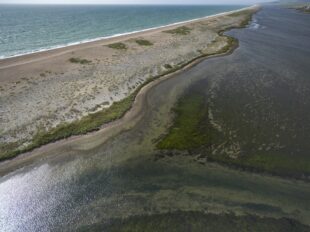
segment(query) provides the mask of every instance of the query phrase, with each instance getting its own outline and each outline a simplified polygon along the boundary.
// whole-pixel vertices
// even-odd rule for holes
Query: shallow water
[[[232,55],[207,60],[188,70],[158,85],[147,94],[146,110],[141,121],[130,130],[122,133],[107,142],[89,150],[82,150],[83,144],[78,147],[62,147],[63,151],[52,154],[48,158],[16,171],[0,179],[0,231],[75,231],[79,226],[108,221],[112,218],[118,218],[133,215],[168,212],[178,210],[190,210],[216,213],[223,212],[232,212],[238,214],[248,213],[263,216],[292,218],[310,226],[310,183],[235,170],[211,163],[203,165],[196,162],[189,156],[172,156],[155,161],[155,155],[159,152],[154,149],[155,143],[171,123],[171,109],[180,95],[189,87],[199,82],[208,85],[209,80],[226,81],[239,77],[252,82],[263,77],[290,79],[295,83],[301,83],[304,87],[304,94],[308,93],[307,76],[310,70],[309,62],[310,46],[309,42],[310,32],[310,17],[290,10],[267,6],[255,16],[255,22],[250,28],[228,32],[240,40],[240,46]],[[309,109],[306,101],[303,111],[307,113]]]

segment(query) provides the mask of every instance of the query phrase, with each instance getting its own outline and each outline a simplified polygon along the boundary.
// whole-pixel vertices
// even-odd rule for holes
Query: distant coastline
[[[8,55],[2,55],[0,52],[0,61],[3,60],[22,56],[34,54],[53,50],[60,49],[73,46],[95,42],[108,39],[117,38],[130,35],[134,35],[140,33],[156,30],[161,29],[167,27],[180,25],[206,19],[210,17],[220,16],[221,15],[233,12],[237,10],[241,10],[245,8],[249,7],[249,5],[243,5],[242,8],[240,4],[240,8],[229,11],[224,11],[219,13],[207,15],[202,17],[195,18],[188,20],[180,21],[173,23],[166,24],[159,26],[152,27],[144,29],[131,31],[128,32],[118,33],[110,35],[93,38],[80,40],[80,41],[64,43],[64,44],[53,45],[51,46],[42,47],[27,51],[16,54]]]

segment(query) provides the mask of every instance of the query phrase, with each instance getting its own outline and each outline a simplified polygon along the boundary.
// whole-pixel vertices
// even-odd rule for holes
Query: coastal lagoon
[[[310,19],[308,15],[275,6],[264,6],[262,10],[255,15],[252,23],[248,28],[232,30],[228,34],[239,39],[239,48],[230,55],[205,60],[194,67],[158,84],[147,92],[143,111],[137,123],[129,123],[126,130],[104,143],[100,144],[100,136],[86,136],[85,141],[78,144],[60,146],[52,152],[47,152],[36,161],[16,171],[0,178],[0,231],[48,231],[105,230],[117,220],[137,216],[148,222],[146,216],[163,215],[167,218],[167,213],[196,212],[206,215],[217,215],[218,224],[223,225],[233,217],[242,218],[241,223],[258,221],[244,216],[248,215],[272,218],[270,226],[278,226],[278,218],[289,218],[281,222],[291,231],[309,231],[309,227],[302,227],[299,223],[310,226],[310,185],[307,181],[239,170],[212,162],[198,162],[196,155],[167,153],[157,149],[156,145],[165,135],[169,127],[173,125],[174,116],[172,110],[181,96],[206,88],[206,93],[211,84],[218,92],[218,99],[228,105],[237,106],[242,99],[242,93],[250,91],[259,96],[266,96],[267,89],[272,88],[271,101],[284,106],[288,118],[276,120],[293,121],[301,120],[302,124],[289,127],[296,135],[305,137],[287,148],[292,151],[299,150],[302,157],[308,150],[309,133],[309,120],[306,116],[310,110],[309,96],[310,84],[308,79],[310,46]],[[274,111],[259,103],[257,109],[259,113]],[[137,218],[129,225],[136,226]],[[270,126],[261,120],[261,126]],[[295,102],[289,102],[286,95]],[[299,111],[304,113],[305,117],[300,116]],[[220,215],[234,215],[227,218]]]

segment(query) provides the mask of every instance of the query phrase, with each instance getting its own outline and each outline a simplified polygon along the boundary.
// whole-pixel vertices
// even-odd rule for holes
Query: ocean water
[[[89,6],[68,5],[64,6],[56,5],[51,6],[35,5],[0,5],[0,58],[4,58],[73,44],[90,41],[104,37],[114,36],[122,34],[175,23],[185,21],[245,7],[244,5],[181,6],[138,6],[95,5]]]

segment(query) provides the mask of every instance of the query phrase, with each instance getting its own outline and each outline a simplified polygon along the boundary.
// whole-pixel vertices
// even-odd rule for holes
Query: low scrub
[[[165,69],[169,69],[174,68],[169,64],[165,64],[164,67]]]
[[[68,60],[72,63],[83,64],[89,64],[92,62],[90,60],[78,58],[73,57]]]
[[[136,39],[136,43],[139,45],[144,46],[152,46],[153,44],[153,43],[147,40],[141,39],[137,40]]]
[[[119,42],[117,43],[109,44],[108,47],[114,49],[122,50],[126,50],[127,48],[126,44]]]
[[[191,29],[185,26],[182,26],[171,30],[163,31],[166,33],[181,35],[186,35],[190,34],[191,30]]]

